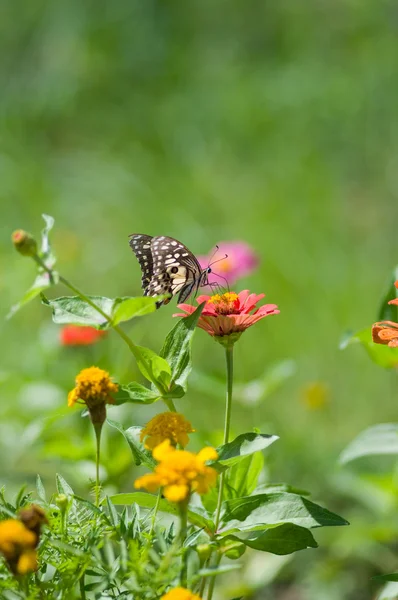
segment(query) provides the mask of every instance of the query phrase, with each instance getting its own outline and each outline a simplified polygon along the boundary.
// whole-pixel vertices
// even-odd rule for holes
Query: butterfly
[[[129,239],[129,244],[139,262],[142,273],[142,287],[144,291],[144,296],[155,296],[163,294],[171,294],[168,298],[157,302],[157,309],[163,304],[168,304],[173,296],[178,295],[178,303],[182,303],[194,292],[196,293],[201,286],[208,285],[208,274],[211,273],[211,268],[202,269],[196,257],[180,242],[173,238],[165,236],[152,236],[144,234],[130,234]]]

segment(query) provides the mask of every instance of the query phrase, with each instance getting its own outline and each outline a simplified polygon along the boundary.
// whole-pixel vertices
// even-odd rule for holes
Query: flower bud
[[[68,497],[64,494],[58,494],[55,498],[55,502],[62,512],[66,512],[65,511],[68,505],[69,501]]]
[[[198,555],[200,560],[200,564],[203,565],[207,559],[211,556],[212,550],[212,546],[209,544],[205,543],[201,543],[196,546],[196,551]]]
[[[29,256],[34,257],[37,253],[37,242],[30,234],[23,230],[20,229],[13,232],[12,237],[12,241],[15,247],[19,253],[25,256]]]

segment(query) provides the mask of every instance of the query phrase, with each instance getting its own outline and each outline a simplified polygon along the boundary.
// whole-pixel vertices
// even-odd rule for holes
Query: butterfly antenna
[[[216,260],[212,262],[209,262],[209,267],[210,267],[215,264],[228,258],[228,254],[225,254],[223,257]],[[213,255],[214,257],[214,254]]]
[[[214,250],[208,262],[208,266],[210,267],[212,263],[211,260],[212,262],[212,260],[219,250],[219,246],[217,245],[216,245]]]

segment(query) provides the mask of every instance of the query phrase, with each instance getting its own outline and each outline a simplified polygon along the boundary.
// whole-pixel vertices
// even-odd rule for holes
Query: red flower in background
[[[250,294],[247,289],[237,294],[233,292],[228,292],[221,295],[218,294],[211,296],[202,295],[197,298],[197,303],[207,302],[198,321],[198,326],[220,341],[224,338],[224,340],[227,344],[234,343],[240,336],[242,332],[262,319],[270,315],[277,314],[280,312],[276,304],[267,304],[257,308],[257,304],[266,294]],[[178,317],[187,317],[195,311],[197,307],[187,304],[179,304],[178,307],[185,312],[172,315]],[[227,340],[228,336],[232,336],[232,340]]]
[[[240,278],[250,274],[258,265],[259,260],[252,248],[245,242],[238,241],[236,242],[220,242],[218,245],[218,250],[214,250],[207,256],[199,256],[198,261],[203,269],[207,268],[209,264],[212,260],[216,261],[220,259],[215,268],[215,273],[211,273],[208,277],[209,283],[218,283],[223,285],[223,279],[227,281],[228,285],[232,285]],[[225,254],[228,256],[225,258],[221,258]],[[217,277],[218,274],[223,277]]]
[[[81,326],[70,324],[72,325],[67,325],[62,328],[60,334],[60,341],[62,346],[82,346],[91,345],[97,342],[106,335],[107,331],[101,331],[89,326]]]

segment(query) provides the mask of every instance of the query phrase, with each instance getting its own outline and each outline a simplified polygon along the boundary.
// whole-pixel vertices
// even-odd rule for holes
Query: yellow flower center
[[[140,436],[142,442],[146,437],[145,447],[152,450],[166,439],[170,440],[171,444],[175,446],[179,443],[183,448],[189,443],[188,433],[195,432],[191,424],[181,413],[166,412],[157,415],[147,423],[147,424],[142,430]]]
[[[227,292],[221,295],[217,294],[213,295],[208,301],[209,303],[214,305],[214,308],[217,314],[225,315],[232,314],[239,314],[239,299],[238,295],[234,292]]]
[[[100,404],[113,403],[111,394],[118,392],[118,385],[112,382],[108,372],[93,366],[92,367],[84,369],[77,375],[75,388],[69,392],[68,399],[68,406],[73,406],[79,400],[83,401],[89,408]]]

